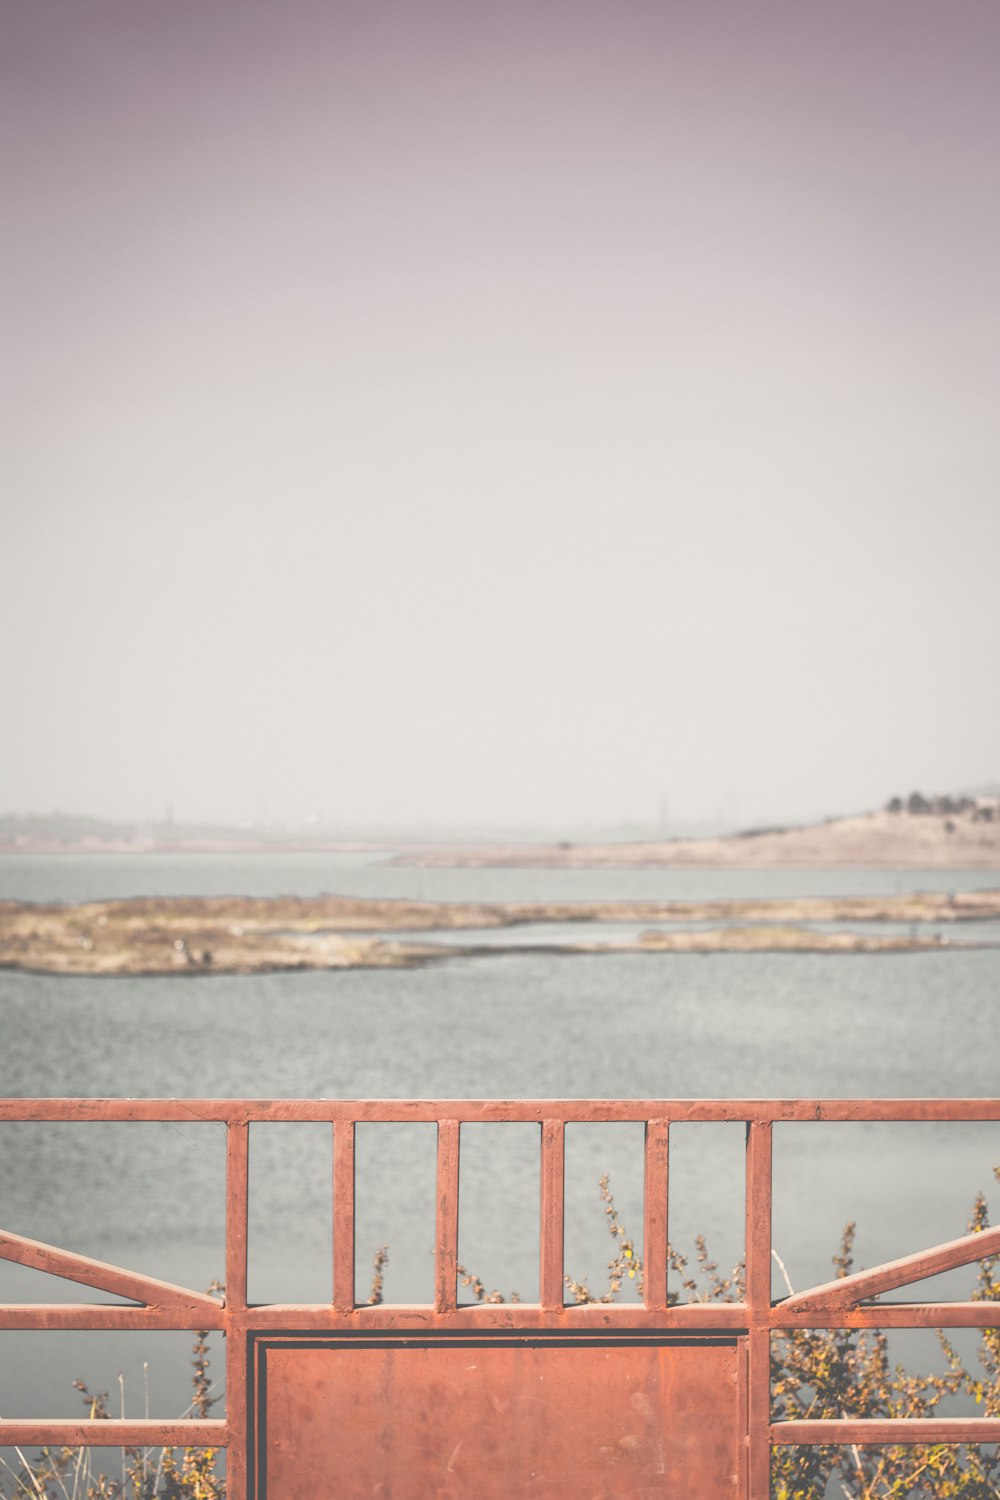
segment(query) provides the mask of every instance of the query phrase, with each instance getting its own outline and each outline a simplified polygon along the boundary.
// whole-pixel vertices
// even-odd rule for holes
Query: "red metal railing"
[[[1000,1100],[389,1101],[0,1099],[0,1121],[224,1122],[227,1136],[225,1299],[217,1299],[20,1237],[10,1230],[0,1234],[0,1257],[135,1300],[143,1305],[0,1305],[0,1329],[215,1329],[226,1334],[227,1415],[225,1421],[0,1421],[0,1445],[76,1444],[226,1447],[230,1500],[248,1500],[248,1352],[251,1336],[265,1332],[392,1329],[398,1334],[471,1329],[731,1332],[747,1339],[746,1490],[750,1500],[767,1500],[772,1444],[1000,1442],[1000,1419],[841,1420],[771,1422],[769,1351],[772,1332],[797,1328],[996,1327],[998,1305],[982,1301],[871,1305],[865,1299],[1000,1252],[1000,1228],[975,1234],[774,1302],[771,1293],[772,1126],[784,1122],[1000,1121]],[[333,1129],[333,1295],[330,1304],[248,1304],[247,1295],[248,1151],[250,1123],[327,1122]],[[541,1135],[540,1291],[538,1304],[459,1306],[457,1295],[460,1142],[463,1123],[536,1122]],[[437,1194],[434,1301],[430,1304],[359,1306],[355,1303],[355,1126],[361,1122],[437,1124]],[[642,1305],[564,1305],[564,1145],[566,1124],[631,1122],[645,1124],[644,1279]],[[743,1121],[746,1127],[746,1294],[744,1302],[667,1305],[669,1130],[673,1123]]]

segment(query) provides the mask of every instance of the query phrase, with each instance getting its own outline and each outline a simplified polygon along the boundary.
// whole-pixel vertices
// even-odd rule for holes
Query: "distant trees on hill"
[[[949,817],[958,814],[971,813],[973,821],[1000,821],[1000,804],[994,800],[977,800],[969,796],[953,797],[947,794],[928,797],[914,790],[905,800],[899,796],[893,796],[886,804],[885,809],[889,814],[899,815],[905,813],[912,815],[937,815]]]

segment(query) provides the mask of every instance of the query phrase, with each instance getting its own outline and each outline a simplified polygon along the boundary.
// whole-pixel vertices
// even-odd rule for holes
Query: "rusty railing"
[[[345,1333],[392,1329],[395,1335],[474,1331],[736,1334],[745,1350],[740,1492],[754,1500],[768,1497],[770,1452],[774,1444],[982,1443],[1000,1441],[1000,1419],[771,1421],[769,1348],[772,1332],[800,1328],[996,1327],[998,1306],[987,1301],[873,1304],[869,1298],[1000,1252],[1000,1229],[990,1229],[774,1302],[771,1287],[772,1126],[786,1122],[1000,1121],[1000,1100],[394,1101],[81,1099],[0,1100],[0,1122],[175,1121],[223,1122],[227,1138],[225,1298],[219,1299],[19,1236],[10,1225],[0,1235],[0,1257],[132,1300],[140,1306],[88,1304],[0,1305],[0,1329],[217,1329],[226,1335],[226,1418],[222,1420],[0,1420],[0,1445],[207,1446],[226,1448],[229,1500],[256,1496],[252,1398],[252,1348],[255,1337],[284,1331]],[[250,1123],[325,1122],[333,1128],[333,1296],[328,1304],[249,1304],[247,1297],[248,1149]],[[355,1304],[355,1127],[361,1122],[429,1122],[437,1125],[437,1194],[434,1302],[420,1305]],[[541,1167],[539,1299],[536,1304],[459,1304],[457,1287],[460,1135],[463,1123],[532,1122],[540,1127]],[[564,1146],[566,1125],[576,1123],[640,1122],[646,1127],[642,1303],[564,1305]],[[675,1123],[736,1121],[746,1123],[746,1294],[744,1302],[667,1304],[669,1129]]]

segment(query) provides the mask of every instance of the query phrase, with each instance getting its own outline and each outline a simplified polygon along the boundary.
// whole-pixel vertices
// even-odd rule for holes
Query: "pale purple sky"
[[[596,822],[709,817],[725,802],[743,821],[820,815],[874,804],[892,792],[974,785],[1000,774],[1000,7],[992,0],[475,4],[225,0],[6,0],[0,9],[3,80],[3,660],[0,810],[50,810],[224,819],[319,816],[348,823]]]

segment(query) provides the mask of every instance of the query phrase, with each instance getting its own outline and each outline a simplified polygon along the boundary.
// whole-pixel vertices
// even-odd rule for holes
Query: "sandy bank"
[[[439,959],[531,951],[574,953],[632,952],[641,953],[760,951],[899,952],[946,946],[940,937],[926,931],[926,924],[968,924],[1000,917],[1000,890],[979,892],[906,894],[891,897],[815,898],[707,902],[449,903],[378,900],[331,896],[315,898],[179,898],[97,902],[74,906],[0,902],[0,966],[34,972],[105,975],[249,973],[285,969],[404,967]],[[578,942],[462,944],[433,942],[434,934],[559,923],[609,924],[608,941],[596,941],[591,931]],[[911,930],[905,935],[813,931],[808,924],[903,923]],[[615,941],[611,924],[667,924],[627,942]],[[710,923],[698,930],[670,930],[670,924]]]

